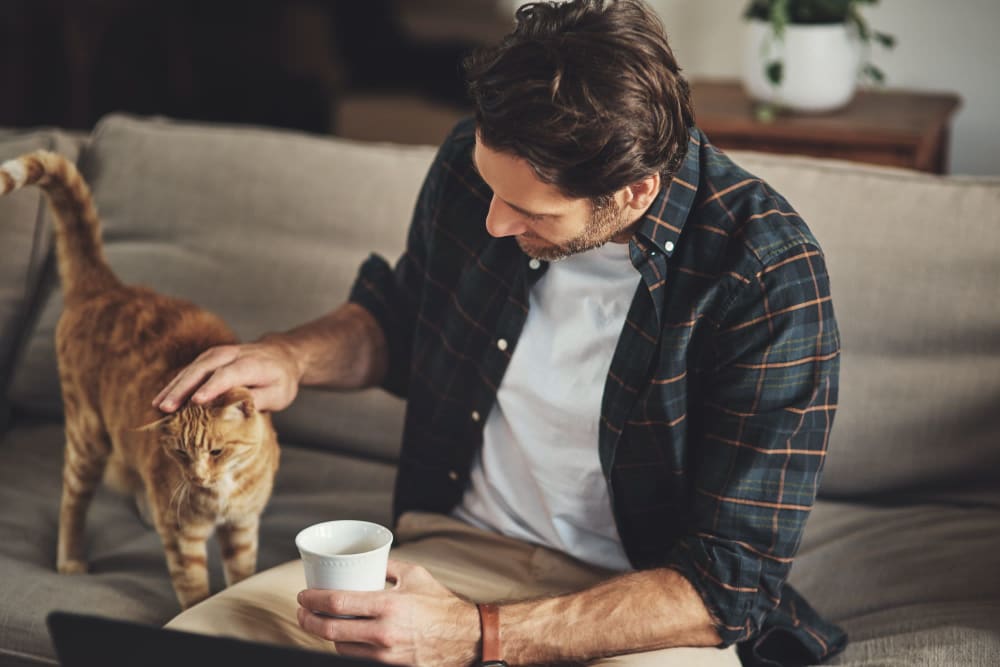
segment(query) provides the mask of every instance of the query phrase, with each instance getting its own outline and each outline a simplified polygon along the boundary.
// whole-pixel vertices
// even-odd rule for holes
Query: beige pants
[[[478,529],[446,516],[420,513],[406,513],[398,523],[391,558],[422,565],[440,582],[458,595],[477,602],[521,600],[582,590],[613,576],[611,571],[587,565],[558,552]],[[293,561],[258,574],[231,587],[180,614],[166,625],[170,628],[205,634],[223,635],[333,652],[333,643],[303,632],[296,620],[296,594],[306,586],[301,561]],[[727,649],[682,647],[602,659],[591,665],[627,667],[740,667],[734,646]]]

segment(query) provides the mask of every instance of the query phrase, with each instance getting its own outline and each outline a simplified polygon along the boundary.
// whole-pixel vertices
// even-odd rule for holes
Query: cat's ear
[[[173,415],[168,415],[166,416],[147,424],[134,428],[133,431],[144,432],[159,430],[169,422]]]
[[[241,421],[249,418],[254,414],[255,410],[253,398],[251,394],[247,389],[241,388],[236,388],[227,392],[216,400],[216,406],[221,409],[221,418],[226,421]]]

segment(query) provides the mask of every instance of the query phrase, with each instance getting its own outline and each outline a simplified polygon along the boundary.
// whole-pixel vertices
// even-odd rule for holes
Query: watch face
[[[495,660],[497,661],[490,660],[492,661],[486,661],[481,663],[481,667],[509,667],[505,661],[501,660]]]

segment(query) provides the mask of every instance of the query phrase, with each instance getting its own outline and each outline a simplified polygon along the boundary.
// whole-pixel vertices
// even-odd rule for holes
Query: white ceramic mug
[[[294,540],[303,561],[307,588],[314,589],[376,591],[385,589],[388,556],[394,535],[388,528],[371,522],[352,520],[336,520],[312,525],[299,532]]]

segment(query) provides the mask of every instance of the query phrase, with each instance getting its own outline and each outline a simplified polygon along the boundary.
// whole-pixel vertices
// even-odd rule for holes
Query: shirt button
[[[541,266],[541,262],[537,259],[533,258],[529,261],[528,265],[530,269],[536,270],[540,268]]]
[[[452,470],[448,472],[448,476],[452,481],[456,481],[460,478],[457,472],[453,470]]]
[[[654,257],[657,255],[657,251],[655,250],[651,250],[648,254],[649,257]]]
[[[506,351],[508,348],[508,342],[504,339],[502,338],[497,341],[497,348],[501,351]]]
[[[674,242],[669,241],[665,243],[664,247],[667,252],[671,252],[674,250],[675,246]]]
[[[471,419],[475,422],[479,422],[481,418],[481,416],[479,412],[474,410],[471,413]]]

